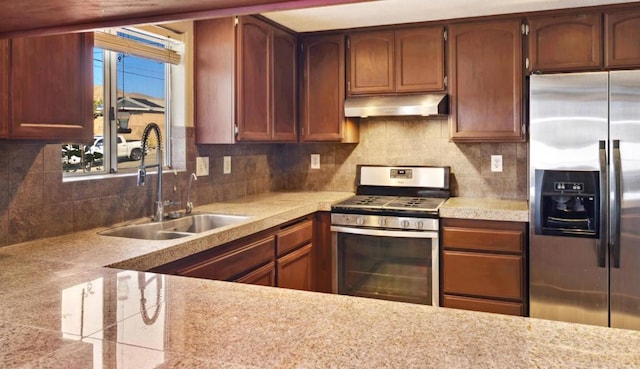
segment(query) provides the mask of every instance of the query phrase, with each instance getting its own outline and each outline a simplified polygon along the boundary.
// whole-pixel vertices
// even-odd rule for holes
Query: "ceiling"
[[[626,0],[490,0],[378,0],[369,2],[303,9],[262,13],[267,17],[297,32],[306,32],[405,23],[440,20],[513,13],[613,4],[639,2]]]
[[[103,27],[147,23],[158,23],[177,20],[196,19],[260,13],[297,32],[303,32],[439,20],[567,8],[623,3],[639,3],[639,0],[438,0],[243,0],[29,0],[0,0],[0,38],[78,31]]]
[[[303,8],[313,6],[341,4],[362,0],[0,0],[0,38],[28,35],[37,35],[85,30],[100,27],[162,22],[174,20],[207,18],[258,13],[268,11]]]

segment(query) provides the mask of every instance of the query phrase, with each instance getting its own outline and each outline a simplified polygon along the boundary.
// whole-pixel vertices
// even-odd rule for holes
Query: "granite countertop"
[[[482,198],[451,197],[439,208],[440,217],[447,218],[475,219],[486,220],[523,222],[529,222],[529,213],[528,202],[523,200],[509,200]]]
[[[543,368],[640,368],[640,332],[378,300],[163,275],[103,267],[110,264],[146,265],[234,237],[320,210],[327,210],[331,202],[340,201],[350,193],[317,193],[269,194],[197,209],[255,216],[246,223],[179,240],[153,241],[135,241],[96,235],[101,229],[0,248],[0,366],[10,368],[196,368]],[[183,242],[188,251],[179,251]]]

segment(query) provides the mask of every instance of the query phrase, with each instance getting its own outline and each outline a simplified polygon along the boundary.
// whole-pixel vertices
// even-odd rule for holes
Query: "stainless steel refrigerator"
[[[640,71],[605,72],[538,75],[530,76],[530,143],[529,147],[530,209],[529,277],[530,317],[640,330]]]

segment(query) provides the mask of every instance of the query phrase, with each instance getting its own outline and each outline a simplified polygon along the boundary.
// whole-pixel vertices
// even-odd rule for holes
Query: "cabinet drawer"
[[[495,313],[520,316],[524,316],[524,307],[522,303],[510,302],[467,297],[455,296],[445,294],[443,297],[443,306],[445,307]]]
[[[443,251],[443,293],[461,294],[521,300],[523,296],[523,260],[521,256],[511,255],[501,255],[451,251]]]
[[[311,220],[308,220],[290,227],[283,230],[277,234],[277,256],[281,256],[294,249],[311,241],[313,236],[313,224]]]
[[[524,231],[518,230],[505,230],[491,229],[451,227],[443,226],[443,245],[444,249],[451,248],[490,251],[522,253],[522,249],[524,238]]]
[[[181,270],[176,274],[185,276],[221,280],[228,280],[236,276],[251,270],[274,260],[275,236],[269,236],[239,248],[233,251]]]

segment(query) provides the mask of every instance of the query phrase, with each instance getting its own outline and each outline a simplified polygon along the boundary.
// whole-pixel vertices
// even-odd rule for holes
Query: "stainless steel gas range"
[[[438,238],[439,222],[438,209],[449,196],[449,167],[403,166],[357,165],[356,196],[332,206],[331,223],[333,253],[334,293],[432,305],[437,307],[439,286],[438,271],[439,257]]]

